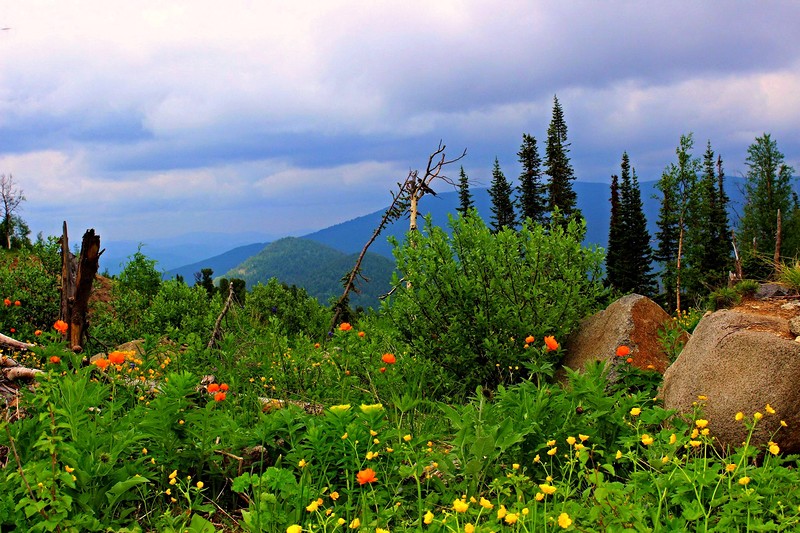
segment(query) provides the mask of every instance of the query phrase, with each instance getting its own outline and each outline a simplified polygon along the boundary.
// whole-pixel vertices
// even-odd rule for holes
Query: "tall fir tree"
[[[754,256],[762,254],[772,258],[775,248],[777,227],[777,212],[781,212],[782,240],[781,255],[791,257],[800,253],[800,235],[798,235],[798,209],[796,197],[792,187],[794,169],[785,163],[785,155],[778,150],[777,143],[770,135],[766,133],[754,141],[748,149],[744,212],[739,222],[738,234],[744,256]]]
[[[656,289],[652,269],[653,250],[650,245],[650,237],[644,212],[638,180],[635,171],[631,168],[628,154],[624,152],[622,157],[621,168],[621,181],[615,174],[612,178],[611,193],[611,217],[607,258],[607,282],[621,292],[626,293],[634,292],[648,296],[654,295]]]
[[[623,263],[624,281],[620,289],[626,292],[633,292],[647,296],[653,296],[656,290],[655,277],[652,271],[653,252],[650,242],[650,237],[644,212],[639,183],[635,170],[631,167],[628,153],[624,152],[622,157],[621,171],[620,197],[622,225],[624,229],[623,238],[623,248],[625,252],[625,262]]]
[[[622,266],[624,260],[623,239],[624,228],[622,223],[618,176],[616,174],[611,176],[610,195],[610,212],[609,231],[605,262],[606,278],[606,284],[615,288],[621,287],[623,277]]]
[[[517,153],[522,169],[520,176],[520,184],[518,188],[518,203],[520,210],[520,215],[523,220],[529,217],[534,223],[547,224],[547,209],[546,186],[542,183],[541,168],[541,159],[539,155],[536,138],[528,134],[523,134],[523,140],[519,152]]]
[[[682,281],[687,275],[687,266],[684,262],[685,246],[690,245],[690,236],[688,235],[689,217],[692,212],[698,171],[700,165],[699,160],[693,157],[691,153],[694,145],[692,134],[682,135],[676,151],[677,164],[671,163],[665,170],[656,186],[663,195],[657,224],[658,228],[656,235],[659,244],[654,257],[662,263],[661,280],[665,292],[664,297],[665,303],[670,309],[681,310],[681,296],[683,292]]]
[[[567,127],[562,108],[555,95],[551,121],[548,129],[547,136],[545,167],[545,174],[549,176],[548,189],[548,206],[552,218],[555,212],[558,212],[559,224],[566,226],[570,219],[582,217],[580,211],[577,207],[577,196],[572,186],[575,176],[568,154],[570,145],[567,140]]]
[[[462,216],[466,216],[469,211],[474,208],[474,203],[470,189],[468,178],[462,165],[461,167],[459,177],[459,206],[457,210]]]
[[[491,200],[491,209],[492,215],[491,220],[493,231],[496,233],[505,228],[515,229],[517,224],[516,217],[511,196],[512,189],[500,168],[498,159],[496,157],[492,173],[493,177],[489,193]]]

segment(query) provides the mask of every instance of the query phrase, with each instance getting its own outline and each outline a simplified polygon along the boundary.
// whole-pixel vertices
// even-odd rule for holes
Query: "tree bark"
[[[86,328],[88,324],[87,316],[89,300],[92,290],[92,285],[98,270],[99,258],[102,253],[100,249],[100,237],[96,235],[94,229],[87,230],[83,236],[80,254],[76,264],[74,256],[69,252],[67,226],[64,221],[62,240],[61,319],[68,323],[67,337],[71,348],[75,353],[82,352]]]

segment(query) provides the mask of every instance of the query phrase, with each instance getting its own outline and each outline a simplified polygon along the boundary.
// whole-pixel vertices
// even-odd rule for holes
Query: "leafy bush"
[[[450,218],[451,235],[427,220],[424,232],[409,234],[403,246],[394,245],[398,268],[407,283],[394,280],[398,288],[383,309],[415,355],[437,362],[452,376],[452,384],[463,383],[463,389],[449,392],[462,396],[481,384],[492,389],[505,380],[502,372],[509,367],[517,367],[526,359],[525,338],[533,335],[539,343],[546,334],[560,338],[574,329],[580,320],[596,309],[606,293],[600,281],[601,250],[583,248],[579,240],[585,229],[572,220],[566,230],[557,225],[549,227],[527,223],[518,231],[506,229],[494,235],[477,216]],[[553,358],[558,352],[548,352]]]
[[[729,308],[738,304],[741,300],[741,294],[734,288],[725,287],[714,290],[707,298],[707,307],[712,311],[724,308]]]
[[[280,283],[276,278],[271,278],[266,285],[260,284],[255,286],[247,297],[245,309],[253,321],[254,325],[264,325],[271,322],[276,324],[282,334],[293,336],[302,333],[312,338],[323,336],[329,326],[330,316],[329,311],[320,305],[316,299],[308,295],[304,289]]]
[[[800,262],[795,261],[793,265],[781,264],[779,271],[779,281],[787,285],[796,292],[800,291]]]
[[[747,280],[743,280],[737,283],[733,288],[743,297],[748,297],[752,298],[756,293],[761,285],[757,281],[748,279]]]

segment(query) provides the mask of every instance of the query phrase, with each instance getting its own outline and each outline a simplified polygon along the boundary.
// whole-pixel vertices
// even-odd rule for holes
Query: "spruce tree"
[[[622,224],[618,177],[617,175],[612,175],[610,189],[610,213],[609,232],[605,263],[606,277],[606,284],[617,289],[622,285],[622,262],[624,261],[623,238],[624,229]]]
[[[797,231],[786,231],[797,227],[797,204],[792,188],[794,169],[784,163],[784,154],[779,151],[775,140],[766,133],[754,141],[748,149],[744,212],[739,224],[738,236],[743,248],[743,255],[763,254],[771,258],[775,250],[778,209],[781,213],[782,225],[782,241],[781,255],[791,257],[796,255],[800,250]]]
[[[469,181],[462,165],[460,169],[459,186],[459,206],[457,210],[462,216],[466,216],[469,211],[474,208],[474,204],[469,186]]]
[[[498,159],[496,157],[494,164],[492,175],[493,175],[492,183],[489,192],[491,200],[491,209],[492,215],[491,219],[493,231],[496,233],[506,227],[514,229],[517,223],[511,196],[512,190],[510,185],[501,170]]]
[[[582,215],[577,207],[577,196],[572,186],[575,176],[568,155],[570,146],[567,140],[567,128],[564,118],[563,111],[555,95],[551,122],[549,126],[546,149],[545,172],[549,177],[548,190],[549,209],[552,217],[552,213],[558,212],[559,223],[565,226],[571,218],[577,218]]]
[[[529,218],[536,223],[543,224],[547,223],[547,208],[546,187],[542,184],[541,167],[541,159],[539,155],[536,138],[528,134],[523,134],[523,140],[519,152],[517,153],[522,169],[520,176],[520,184],[518,188],[518,203],[522,220]]]
[[[623,235],[623,246],[625,258],[623,265],[623,283],[620,289],[626,292],[633,292],[647,296],[653,296],[656,289],[652,268],[653,252],[650,242],[650,235],[647,229],[647,223],[643,208],[639,184],[635,169],[631,168],[627,152],[622,155],[620,195],[622,226],[624,230]]]

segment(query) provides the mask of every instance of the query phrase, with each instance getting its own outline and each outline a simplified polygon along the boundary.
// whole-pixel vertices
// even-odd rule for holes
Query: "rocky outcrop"
[[[800,453],[800,343],[796,341],[786,316],[737,310],[720,310],[702,319],[680,355],[665,373],[661,394],[666,408],[691,413],[699,396],[704,397],[703,418],[708,420],[711,433],[722,446],[739,446],[748,434],[743,422],[735,420],[736,413],[741,412],[751,421],[757,411],[764,415],[757,427],[753,442],[761,445],[773,439],[785,453]],[[774,408],[776,414],[768,415],[767,404]]]
[[[563,361],[563,366],[573,369],[583,369],[587,363],[598,360],[607,361],[612,367],[609,379],[614,380],[616,375],[615,368],[621,364],[631,364],[642,369],[656,370],[663,373],[669,364],[669,359],[658,339],[658,332],[671,317],[657,304],[643,295],[631,294],[616,301],[604,310],[582,321],[575,333],[565,340],[564,345],[566,355]],[[623,344],[631,349],[630,355],[622,358],[616,356],[616,349]],[[627,362],[629,356],[632,362]]]

